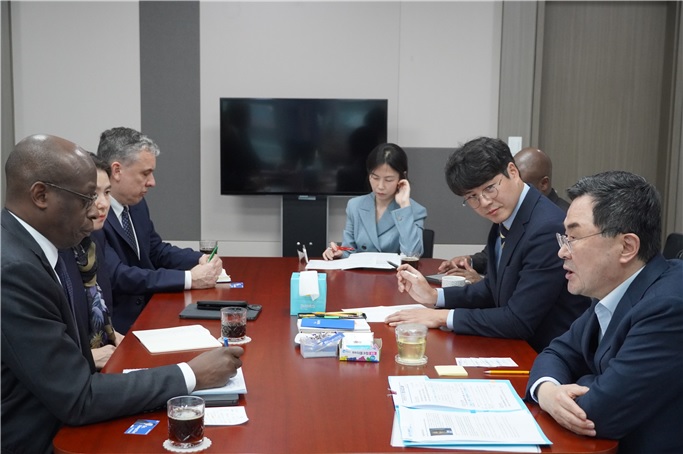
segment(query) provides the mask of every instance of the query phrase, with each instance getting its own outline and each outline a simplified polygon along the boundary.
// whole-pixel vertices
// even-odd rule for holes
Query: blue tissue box
[[[299,296],[299,277],[300,273],[294,272],[291,277],[290,284],[290,315],[298,315],[299,313],[322,312],[326,311],[326,296],[327,292],[326,277],[326,273],[318,273],[319,297],[314,300],[309,296]]]

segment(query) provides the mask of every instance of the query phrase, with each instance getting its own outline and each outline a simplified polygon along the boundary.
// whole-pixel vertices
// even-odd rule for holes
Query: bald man
[[[526,147],[519,151],[514,157],[515,164],[523,181],[537,189],[566,213],[570,204],[565,200],[560,198],[552,186],[552,163],[550,159],[542,150],[532,147]],[[464,276],[471,284],[480,281],[487,268],[487,251],[485,247],[482,251],[469,256],[459,256],[443,262],[439,267],[438,272],[450,275]]]
[[[519,151],[514,157],[515,163],[520,172],[522,180],[538,189],[543,194],[564,211],[567,212],[569,206],[569,202],[559,197],[552,185],[552,163],[550,159],[542,150],[532,147],[528,147]]]
[[[243,350],[239,347],[219,348],[202,354],[185,363],[143,370],[128,374],[101,374],[96,372],[85,328],[79,323],[77,302],[79,293],[85,291],[80,278],[71,279],[65,261],[74,254],[59,254],[58,250],[73,247],[92,231],[97,212],[94,202],[96,198],[96,170],[94,162],[85,151],[73,143],[55,136],[34,135],[20,141],[9,156],[5,167],[7,188],[6,201],[1,217],[1,387],[1,452],[6,453],[52,453],[52,439],[63,424],[82,425],[162,407],[169,398],[190,393],[196,389],[222,386],[236,373]]]

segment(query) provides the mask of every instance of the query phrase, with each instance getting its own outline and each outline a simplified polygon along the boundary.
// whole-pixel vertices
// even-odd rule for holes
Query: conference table
[[[248,422],[234,426],[207,426],[204,434],[213,441],[206,453],[318,453],[339,452],[370,453],[414,451],[445,452],[441,449],[395,448],[390,443],[394,413],[393,401],[388,392],[388,377],[396,375],[424,375],[438,379],[434,365],[454,365],[456,357],[511,357],[523,371],[531,367],[536,354],[525,341],[459,335],[437,329],[429,329],[426,350],[429,362],[423,366],[404,366],[394,362],[397,350],[393,328],[383,323],[370,323],[375,336],[383,340],[380,362],[347,362],[332,358],[303,358],[294,341],[297,330],[295,316],[290,316],[290,279],[293,272],[304,271],[305,265],[294,257],[222,257],[224,267],[234,282],[243,282],[243,288],[232,288],[227,284],[218,284],[215,289],[155,294],[130,331],[200,324],[208,328],[213,335],[220,337],[220,321],[180,319],[178,315],[185,306],[200,300],[243,300],[264,306],[260,316],[247,324],[247,335],[253,340],[244,346],[243,371],[248,393],[240,397],[239,405],[245,406]],[[167,453],[162,445],[167,436],[167,417],[164,410],[144,413],[80,427],[63,427],[54,440],[55,453]],[[415,304],[409,295],[398,292],[394,270],[329,270],[327,274],[327,311],[373,306]],[[553,445],[541,447],[542,452],[562,453],[616,453],[618,445],[615,441],[578,436],[561,427],[536,405],[529,405],[530,411]],[[134,335],[129,333],[104,368],[102,373],[120,373],[125,369],[152,367],[186,361],[197,355],[197,351],[150,354]],[[132,435],[123,433],[139,418],[161,421],[148,435]],[[423,274],[434,274],[441,260],[424,258],[416,265]],[[527,376],[498,376],[510,381],[521,397],[524,393]],[[483,368],[467,368],[469,378],[486,378]]]

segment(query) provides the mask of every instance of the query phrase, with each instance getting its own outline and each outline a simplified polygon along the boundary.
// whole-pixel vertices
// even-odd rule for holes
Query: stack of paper
[[[170,328],[147,330],[137,330],[132,332],[151,353],[162,353],[187,350],[204,349],[223,346],[220,342],[210,334],[209,330],[200,325],[189,325]]]
[[[195,390],[192,395],[202,396],[203,395],[230,394],[246,394],[247,390],[242,368],[239,368],[236,375],[230,379],[228,381],[223,387],[215,388],[211,388],[199,390]]]
[[[307,270],[315,269],[318,270],[342,270],[362,268],[377,269],[385,269],[390,270],[394,268],[388,263],[390,262],[400,266],[401,259],[399,254],[391,253],[369,252],[352,253],[348,258],[326,261],[328,260],[310,260],[306,266]]]
[[[396,410],[396,420],[392,446],[407,446],[438,447],[449,446],[473,449],[491,449],[510,447],[538,452],[538,446],[551,444],[508,380],[429,379],[425,376],[389,376],[389,382]]]

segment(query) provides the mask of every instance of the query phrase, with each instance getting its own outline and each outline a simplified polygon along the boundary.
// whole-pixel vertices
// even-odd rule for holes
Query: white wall
[[[11,2],[15,100],[15,135],[17,141],[31,134],[44,133],[57,135],[73,141],[90,151],[96,152],[100,132],[115,126],[127,126],[139,129],[141,121],[140,106],[140,67],[138,2],[18,2]]]
[[[502,4],[492,2],[419,2],[261,3],[203,2],[201,6],[202,168],[202,235],[221,239],[221,249],[231,255],[280,255],[280,198],[275,196],[253,197],[219,196],[214,190],[219,184],[219,98],[232,96],[253,97],[320,97],[385,98],[389,100],[389,140],[406,147],[453,147],[477,135],[496,135],[497,126],[500,32]],[[330,198],[329,239],[341,239],[347,198]]]
[[[252,197],[222,196],[215,193],[219,178],[218,99],[222,96],[263,97],[336,97],[387,98],[389,102],[389,139],[407,147],[453,147],[478,135],[496,135],[498,95],[502,2],[231,2],[203,1],[200,8],[201,42],[201,236],[219,239],[222,253],[229,255],[280,255],[280,197]],[[12,2],[12,20],[17,140],[37,132],[53,133],[72,140],[95,152],[100,131],[117,125],[140,128],[139,12],[137,2],[78,2]],[[329,238],[341,238],[347,197],[330,199]],[[436,254],[450,255],[458,246],[436,246]]]

